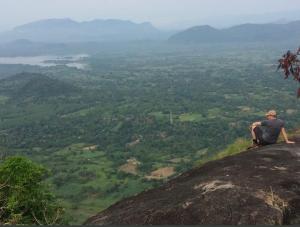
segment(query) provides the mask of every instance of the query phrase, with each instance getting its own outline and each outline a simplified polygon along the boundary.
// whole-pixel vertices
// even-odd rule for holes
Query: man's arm
[[[255,122],[252,124],[252,128],[254,128],[258,126],[261,126],[261,122]]]
[[[289,140],[285,129],[286,128],[282,128],[281,131],[282,134],[286,143],[289,144],[294,144],[295,142]]]

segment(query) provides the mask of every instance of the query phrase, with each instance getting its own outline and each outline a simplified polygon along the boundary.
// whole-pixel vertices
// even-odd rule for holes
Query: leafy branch
[[[288,80],[289,76],[293,76],[293,79],[298,82],[300,82],[300,61],[298,57],[300,54],[300,49],[299,47],[295,54],[290,51],[283,55],[281,59],[279,59],[279,64],[277,70],[283,70],[285,77],[286,80],[287,78]],[[300,88],[299,88],[297,94],[298,99],[300,96]]]
[[[56,197],[51,192],[48,185],[43,182],[44,177],[47,172],[42,166],[38,165],[23,157],[9,157],[0,166],[0,182],[5,182],[0,184],[0,224],[26,224],[49,225],[55,225],[63,222],[64,210],[58,203]]]

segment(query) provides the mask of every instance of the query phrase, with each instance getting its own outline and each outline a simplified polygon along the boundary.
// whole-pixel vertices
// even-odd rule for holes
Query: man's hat
[[[277,115],[276,111],[274,110],[269,110],[271,111],[267,112],[265,116],[271,116],[276,117]]]

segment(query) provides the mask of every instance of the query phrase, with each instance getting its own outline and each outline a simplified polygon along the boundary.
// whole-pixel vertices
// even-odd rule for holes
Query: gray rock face
[[[88,219],[85,224],[101,225],[114,224],[157,224],[161,225],[168,224],[228,224],[232,225],[243,224],[300,224],[300,145],[277,144],[247,151],[238,155],[211,162],[183,174],[159,188],[147,191],[119,202],[102,212]]]

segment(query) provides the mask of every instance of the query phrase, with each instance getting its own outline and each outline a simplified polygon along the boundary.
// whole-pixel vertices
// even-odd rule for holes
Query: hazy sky
[[[115,18],[120,19],[126,19],[138,22],[150,21],[155,25],[162,28],[177,28],[194,25],[203,24],[210,24],[218,26],[229,24],[236,24],[249,20],[268,20],[289,18],[292,14],[282,12],[294,11],[293,15],[298,15],[300,20],[300,0],[0,0],[0,30],[4,30],[12,28],[12,27],[36,20],[48,18],[69,18],[80,21],[86,20]]]

